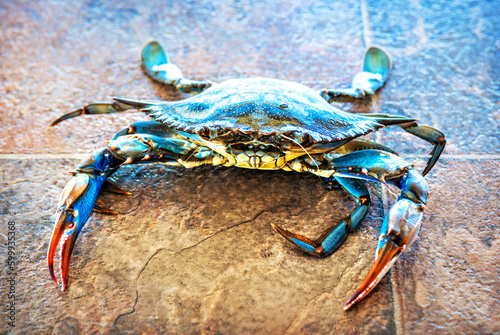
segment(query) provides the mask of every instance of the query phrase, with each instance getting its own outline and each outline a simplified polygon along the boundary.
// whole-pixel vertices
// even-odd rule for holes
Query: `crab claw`
[[[423,204],[419,204],[405,198],[400,198],[398,202],[392,207],[383,224],[376,252],[376,259],[369,273],[362,284],[344,306],[344,310],[348,310],[355,304],[364,298],[380,281],[383,277],[390,269],[403,251],[412,244],[418,234],[420,228],[423,211]]]
[[[94,151],[84,160],[73,174],[74,176],[67,184],[60,198],[54,227],[47,253],[47,263],[50,275],[57,284],[53,266],[55,254],[60,241],[63,241],[61,245],[60,252],[61,290],[64,291],[67,286],[71,254],[75,244],[76,239],[91,213],[98,194],[108,174],[104,172],[106,166],[110,166],[110,157],[105,148]]]
[[[53,280],[57,283],[53,266],[56,249],[61,239],[63,241],[60,250],[61,291],[64,291],[67,286],[71,254],[78,236],[89,216],[93,208],[98,193],[104,178],[83,173],[75,175],[66,186],[59,201],[56,219],[47,254],[47,261],[49,272]]]

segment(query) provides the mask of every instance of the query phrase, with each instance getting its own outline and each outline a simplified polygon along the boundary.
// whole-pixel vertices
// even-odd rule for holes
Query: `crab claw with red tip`
[[[343,310],[347,310],[360,301],[378,284],[383,277],[391,268],[402,252],[413,243],[419,231],[423,214],[423,209],[422,205],[405,198],[400,198],[396,204],[392,207],[383,224],[376,253],[376,259],[363,283],[346,303]]]
[[[56,277],[54,273],[54,260],[57,248],[61,239],[60,256],[61,286],[62,292],[67,287],[70,261],[75,242],[80,232],[88,218],[93,208],[98,193],[105,178],[104,176],[82,173],[78,173],[67,184],[62,194],[58,204],[58,211],[56,215],[56,219],[47,254],[47,261],[49,272],[53,280],[57,283]]]

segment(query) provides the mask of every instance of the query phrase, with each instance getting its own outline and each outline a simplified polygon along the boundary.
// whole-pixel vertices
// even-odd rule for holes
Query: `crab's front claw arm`
[[[98,194],[108,174],[109,160],[109,155],[106,148],[95,151],[73,172],[74,176],[67,184],[60,198],[54,227],[47,253],[47,261],[49,272],[53,280],[57,283],[56,277],[54,273],[54,259],[59,242],[61,241],[60,253],[61,291],[67,287],[71,254],[75,244],[76,239],[91,213]]]
[[[180,161],[186,157],[191,158],[190,162],[182,162],[187,166],[195,166],[200,165],[208,161],[210,156],[206,154],[196,156],[198,147],[175,137],[175,131],[169,131],[159,127],[156,121],[136,123],[118,133],[114,139],[110,141],[106,147],[96,150],[86,157],[72,173],[73,177],[66,186],[59,201],[55,224],[47,253],[47,262],[50,274],[53,280],[57,282],[54,272],[54,259],[57,248],[61,240],[60,255],[61,289],[65,290],[67,286],[70,260],[72,251],[79,234],[93,210],[109,214],[118,214],[100,204],[96,204],[96,198],[102,188],[115,193],[128,194],[106,179],[124,165],[136,163],[159,162],[170,165],[181,165]]]
[[[410,170],[407,175],[403,178],[401,187],[402,193],[395,205],[391,208],[383,223],[375,256],[375,261],[367,276],[362,284],[344,306],[344,310],[347,310],[366,296],[380,281],[383,277],[391,268],[402,252],[406,250],[415,240],[419,232],[427,195],[427,184],[423,178],[414,170]]]

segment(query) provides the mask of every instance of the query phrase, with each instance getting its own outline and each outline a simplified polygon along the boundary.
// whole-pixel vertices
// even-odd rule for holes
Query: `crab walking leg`
[[[375,256],[375,261],[365,280],[350,299],[346,303],[344,310],[348,309],[361,300],[376,286],[391,267],[403,251],[409,247],[417,237],[420,227],[424,209],[427,202],[428,186],[424,178],[402,159],[389,153],[375,150],[364,150],[355,152],[338,158],[332,159],[330,163],[336,176],[377,180],[395,185],[401,189],[401,193],[396,203],[392,206],[383,223]]]
[[[202,92],[213,85],[211,82],[202,80],[198,81],[185,78],[179,68],[170,62],[168,55],[158,42],[154,41],[147,44],[143,49],[141,53],[141,65],[144,71],[150,78],[159,83],[168,85],[179,91],[186,93],[197,94]],[[49,128],[65,120],[85,114],[104,114],[117,113],[132,109],[137,109],[137,106],[127,104],[116,99],[114,103],[93,103],[71,112],[64,114],[49,125]],[[151,101],[153,103],[159,101]]]
[[[65,120],[82,115],[105,114],[117,113],[132,109],[136,109],[136,107],[125,104],[118,101],[111,103],[94,103],[86,105],[81,108],[63,115],[54,121],[49,125],[49,128]]]
[[[200,81],[188,79],[184,77],[180,69],[175,65],[171,63],[167,53],[158,42],[152,41],[143,48],[141,55],[142,68],[147,75],[155,81],[164,84],[168,85],[181,92],[196,94],[201,93],[212,85],[210,82],[204,80]]]
[[[355,209],[339,222],[326,229],[317,240],[311,240],[305,236],[293,233],[279,227],[273,224],[273,226],[282,236],[308,254],[319,257],[325,257],[331,255],[342,243],[348,234],[353,232],[365,218],[369,208],[371,201],[370,193],[364,184],[361,180],[351,179],[340,177],[335,177],[338,183],[348,192],[352,195],[359,206]]]
[[[439,158],[445,147],[446,143],[445,135],[440,131],[427,125],[419,125],[414,119],[407,122],[397,123],[401,120],[405,118],[404,116],[383,114],[359,114],[365,117],[373,118],[385,125],[389,125],[396,124],[407,132],[420,138],[434,145],[433,149],[430,153],[431,157],[427,163],[422,175],[425,176],[433,167]]]
[[[60,198],[54,227],[47,253],[48,268],[52,279],[57,282],[53,267],[56,250],[61,239],[63,240],[60,251],[61,290],[65,290],[67,286],[71,254],[78,236],[95,206],[96,198],[107,177],[114,173],[119,167],[125,164],[155,162],[170,165],[183,165],[189,167],[207,163],[219,162],[223,160],[207,148],[202,148],[174,136],[168,128],[162,132],[156,121],[138,123],[131,126],[143,132],[149,131],[158,135],[141,133],[129,134],[127,129],[123,131],[105,147],[94,151],[72,172],[73,177],[66,186]]]
[[[140,107],[148,106],[150,104],[152,105],[159,102],[152,100],[142,100],[139,102],[135,100],[129,99],[125,99],[114,97],[114,102],[110,103],[93,103],[86,105],[81,108],[63,115],[54,121],[49,125],[49,128],[56,125],[65,120],[83,115],[89,115],[106,114],[119,113],[124,112],[128,110],[140,109]]]
[[[410,123],[401,124],[397,125],[406,131],[420,138],[425,140],[430,143],[434,144],[434,147],[430,154],[431,156],[422,174],[424,176],[430,171],[435,164],[439,158],[444,149],[446,144],[446,140],[444,134],[440,131],[431,127],[424,125],[419,125],[415,122],[408,122]]]
[[[338,223],[326,229],[318,239],[313,241],[304,236],[287,231],[274,225],[272,226],[288,240],[300,248],[305,252],[318,257],[325,257],[333,253],[341,244],[346,238],[348,233],[352,233],[356,229],[366,216],[371,200],[370,194],[363,181],[356,179],[333,176],[327,177],[321,177],[327,188],[331,190],[340,186],[352,195],[359,206]],[[354,139],[344,145],[334,150],[338,154],[347,154],[358,151],[371,149],[388,152],[394,155],[398,155],[395,151],[388,147],[372,141],[361,139]],[[301,163],[297,171],[309,171],[314,173],[318,163],[312,165],[302,160],[305,158],[298,158],[297,161]],[[316,160],[317,163],[322,159],[321,155]]]
[[[352,87],[347,89],[324,90],[319,92],[321,96],[330,103],[335,102],[353,102],[358,99],[362,99],[374,94],[374,92],[383,86],[388,79],[391,66],[391,60],[388,54],[380,48],[375,47],[371,47],[365,52],[364,61],[362,72],[357,74],[352,81]]]

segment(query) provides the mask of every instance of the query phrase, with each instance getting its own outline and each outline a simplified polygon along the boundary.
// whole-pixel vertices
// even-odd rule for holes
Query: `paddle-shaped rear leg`
[[[348,234],[353,232],[356,229],[366,216],[371,200],[370,194],[363,181],[358,179],[351,179],[339,177],[332,177],[348,192],[353,196],[358,205],[355,209],[339,222],[331,226],[324,231],[318,239],[312,240],[304,236],[290,232],[273,224],[274,228],[289,241],[298,247],[303,251],[311,255],[319,257],[326,257],[333,253],[342,243]]]
[[[374,94],[375,91],[382,87],[388,78],[391,67],[391,61],[389,55],[381,49],[376,47],[370,47],[365,54],[364,59],[363,70],[355,76],[352,82],[352,87],[347,89],[336,89],[324,90],[320,92],[321,96],[330,103],[335,102],[353,102],[358,99],[362,99]]]
[[[175,65],[171,63],[167,53],[158,42],[152,41],[143,48],[141,55],[142,68],[147,75],[154,80],[160,83],[168,85],[181,92],[196,94],[200,93],[212,85],[210,82],[202,80],[196,80],[186,79],[179,68]]]
[[[147,44],[143,49],[141,53],[141,65],[144,71],[150,78],[159,83],[168,85],[179,91],[186,93],[197,94],[202,92],[212,86],[211,82],[203,80],[193,80],[185,78],[179,68],[170,62],[168,55],[158,42],[154,41]],[[113,103],[93,103],[86,105],[81,108],[63,115],[50,124],[49,128],[65,120],[83,115],[119,113],[131,109],[138,109],[147,106],[149,100],[141,100],[141,104],[129,104],[117,98]],[[159,101],[151,101],[151,103],[156,103]]]

